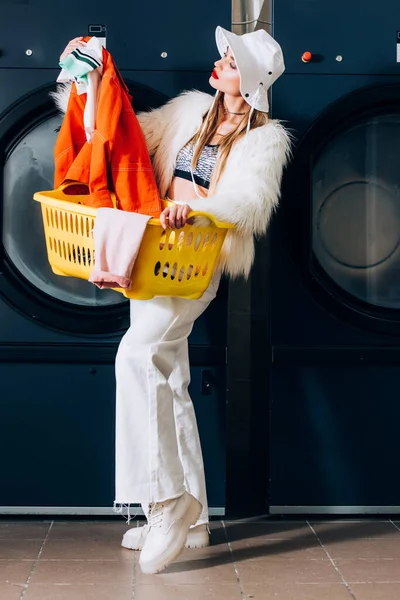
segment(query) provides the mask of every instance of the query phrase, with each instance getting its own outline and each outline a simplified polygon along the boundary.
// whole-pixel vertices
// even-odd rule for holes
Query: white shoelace
[[[163,518],[163,512],[164,504],[160,503],[154,503],[151,507],[150,512],[148,518],[148,525],[150,528],[153,527],[160,527],[162,523]]]

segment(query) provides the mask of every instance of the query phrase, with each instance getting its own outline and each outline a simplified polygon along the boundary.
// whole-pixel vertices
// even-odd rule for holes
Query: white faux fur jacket
[[[254,259],[254,236],[265,234],[272,213],[278,204],[282,172],[290,153],[290,138],[284,127],[277,120],[272,120],[264,126],[249,131],[247,139],[242,137],[233,147],[228,157],[226,165],[213,194],[205,198],[186,201],[193,209],[210,213],[220,220],[234,224],[236,228],[228,232],[221,254],[221,268],[232,277],[241,275],[248,276]],[[197,91],[188,91],[171,100],[163,106],[146,113],[138,113],[138,119],[141,125],[152,160],[161,198],[165,198],[173,177],[177,154],[199,129],[204,115],[210,107],[213,97],[205,93]],[[58,91],[53,95],[59,108],[65,112],[69,94],[69,87],[59,86]]]

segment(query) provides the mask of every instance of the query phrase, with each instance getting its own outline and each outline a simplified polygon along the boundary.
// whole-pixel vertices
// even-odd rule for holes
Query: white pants
[[[194,408],[188,392],[190,373],[187,341],[195,320],[200,316],[215,297],[220,277],[217,273],[202,298],[195,300],[169,297],[152,299],[147,301],[134,300],[130,302],[131,312],[131,326],[120,343],[116,360],[117,401],[116,406],[116,492],[115,503],[123,505],[157,502],[176,497],[186,490],[199,500],[203,508],[198,524],[208,522],[208,511],[203,461]]]

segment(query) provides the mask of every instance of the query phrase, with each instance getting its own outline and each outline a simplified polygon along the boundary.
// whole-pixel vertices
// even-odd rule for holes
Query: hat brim
[[[268,113],[269,109],[268,96],[265,92],[262,99],[258,100],[258,98],[254,104],[255,97],[250,95],[245,91],[246,83],[246,70],[244,67],[248,61],[248,57],[244,54],[240,38],[240,36],[228,31],[220,26],[217,26],[215,34],[216,38],[216,44],[221,57],[223,57],[228,47],[229,47],[235,59],[236,66],[238,70],[240,79],[240,89],[243,99],[252,107],[260,111]]]
[[[221,57],[223,57],[228,47],[230,48],[235,59],[235,62],[237,62],[235,51],[235,39],[236,35],[224,29],[220,26],[217,26],[215,34],[216,36],[216,41],[217,47]],[[241,78],[241,74],[240,69],[238,64],[236,64],[239,72]]]

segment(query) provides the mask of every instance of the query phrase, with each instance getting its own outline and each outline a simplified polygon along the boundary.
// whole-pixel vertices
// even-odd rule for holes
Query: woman
[[[272,213],[278,202],[282,172],[290,151],[289,136],[280,123],[268,119],[268,88],[285,71],[281,47],[263,30],[239,36],[218,27],[216,31],[217,44],[221,57],[216,63],[209,82],[216,92],[215,97],[198,91],[185,92],[162,107],[138,116],[152,160],[161,198],[171,198],[175,203],[163,211],[160,218],[164,228],[180,228],[185,224],[191,210],[204,211],[236,226],[228,234],[223,247],[219,267],[204,295],[198,301],[171,297],[131,302],[131,325],[121,342],[116,359],[117,400],[116,421],[116,504],[125,505],[141,503],[148,520],[147,526],[128,530],[123,539],[122,546],[142,550],[139,562],[144,573],[158,573],[179,556],[184,546],[199,547],[208,545],[208,513],[203,463],[195,416],[188,390],[190,375],[187,340],[195,321],[215,297],[222,272],[232,277],[249,275],[254,255],[254,237],[265,233]],[[69,43],[62,57],[81,45],[80,37]],[[58,103],[63,104],[62,91]]]

